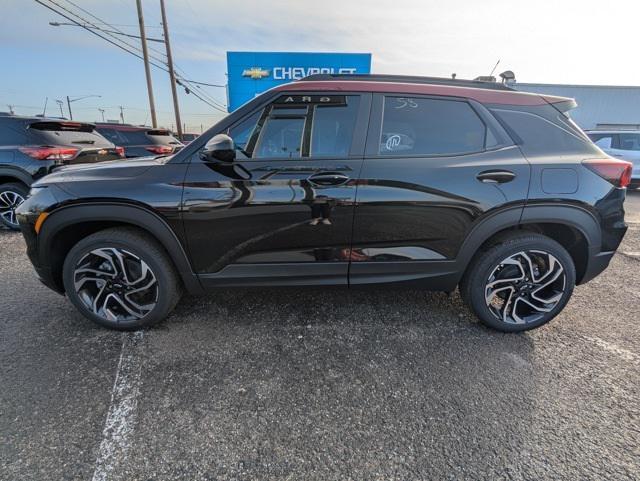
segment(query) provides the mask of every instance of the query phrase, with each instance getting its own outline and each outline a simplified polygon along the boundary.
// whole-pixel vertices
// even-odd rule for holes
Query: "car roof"
[[[568,102],[573,102],[571,98],[516,91],[509,88],[498,89],[493,86],[487,87],[481,82],[476,82],[469,87],[470,81],[461,81],[458,86],[455,80],[446,83],[428,78],[419,78],[425,80],[415,81],[410,77],[394,77],[400,80],[386,79],[378,79],[374,76],[369,77],[373,80],[366,80],[367,76],[357,76],[351,79],[339,76],[317,80],[313,77],[275,87],[274,91],[337,91],[434,95],[470,98],[481,103],[532,106]]]

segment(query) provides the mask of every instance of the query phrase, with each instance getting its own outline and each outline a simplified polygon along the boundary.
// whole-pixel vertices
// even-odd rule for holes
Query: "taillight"
[[[57,163],[72,159],[76,156],[80,149],[69,147],[57,147],[43,146],[41,147],[19,147],[19,150],[25,154],[37,160],[52,160],[57,161]]]
[[[125,151],[124,147],[118,146],[116,146],[115,149],[116,153],[122,158],[126,157],[125,156]]]
[[[604,159],[587,159],[581,163],[598,175],[611,183],[617,187],[623,188],[628,186],[631,180],[632,170],[632,163],[622,160],[610,158]]]
[[[146,150],[158,155],[167,154],[173,152],[173,147],[169,146],[163,146],[154,146],[146,147]]]

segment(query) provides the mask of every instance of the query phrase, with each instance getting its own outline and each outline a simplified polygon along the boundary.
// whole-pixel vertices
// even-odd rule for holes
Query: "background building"
[[[357,73],[362,74],[370,73],[371,65],[371,53],[355,53],[255,52],[227,52],[228,92],[228,111],[231,112],[261,93],[275,86],[297,80],[309,75],[323,73]]]
[[[578,85],[523,83],[518,82],[508,84],[517,90],[569,97],[574,98],[578,104],[577,108],[571,111],[571,117],[582,129],[609,128],[640,129],[640,87],[628,86]]]

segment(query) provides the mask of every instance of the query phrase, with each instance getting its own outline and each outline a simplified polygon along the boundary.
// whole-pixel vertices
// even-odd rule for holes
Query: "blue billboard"
[[[365,74],[370,73],[371,63],[371,53],[309,53],[297,52],[293,53],[283,52],[227,52],[228,92],[228,111],[232,112],[245,103],[266,90],[278,85],[300,79],[308,75],[325,73],[330,74]]]

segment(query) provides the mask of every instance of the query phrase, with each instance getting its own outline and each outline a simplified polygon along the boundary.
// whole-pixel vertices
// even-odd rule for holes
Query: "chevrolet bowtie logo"
[[[269,76],[270,74],[269,70],[265,70],[258,67],[253,67],[249,69],[245,69],[242,73],[242,77],[249,77],[252,79],[261,79]]]

